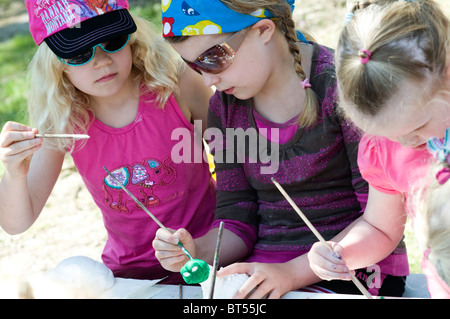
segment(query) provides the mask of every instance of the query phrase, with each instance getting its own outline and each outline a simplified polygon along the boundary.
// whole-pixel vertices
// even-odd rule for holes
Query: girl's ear
[[[251,28],[251,30],[255,30],[257,31],[257,35],[261,37],[264,42],[265,43],[269,42],[272,38],[272,37],[275,32],[276,28],[275,24],[272,20],[268,19],[263,19],[255,23]]]

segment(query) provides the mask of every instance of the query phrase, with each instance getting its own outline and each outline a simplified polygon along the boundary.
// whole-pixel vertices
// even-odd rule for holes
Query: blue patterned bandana
[[[189,36],[207,34],[216,34],[236,32],[256,23],[260,20],[274,17],[268,10],[261,9],[247,15],[232,10],[218,0],[161,0],[162,9],[163,37],[184,36]],[[293,11],[294,7],[294,0],[287,0]]]

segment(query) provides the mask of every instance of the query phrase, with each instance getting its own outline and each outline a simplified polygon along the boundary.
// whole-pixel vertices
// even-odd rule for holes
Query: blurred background
[[[8,235],[0,227],[0,280],[12,274],[41,272],[55,267],[60,261],[71,256],[84,255],[100,261],[101,252],[106,240],[106,233],[104,229],[101,214],[91,198],[74,167],[69,155],[66,160],[60,177],[39,219],[29,230],[22,234],[13,236]],[[27,66],[36,50],[36,46],[28,30],[28,17],[23,0],[0,0],[0,128],[9,120],[27,124],[26,80]],[[346,0],[297,0],[294,18],[299,28],[309,32],[320,43],[335,48],[340,30],[343,26]],[[160,28],[161,12],[159,0],[129,0],[131,12],[151,20]],[[405,232],[412,273],[421,273],[419,262],[421,257],[409,223]],[[439,0],[447,16],[450,16],[450,0]],[[4,169],[0,161],[0,178]]]

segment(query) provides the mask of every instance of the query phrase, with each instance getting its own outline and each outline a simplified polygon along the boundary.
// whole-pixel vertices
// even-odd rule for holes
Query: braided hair
[[[275,17],[273,21],[278,29],[282,32],[286,39],[288,46],[290,52],[294,58],[294,67],[300,81],[305,81],[306,75],[302,66],[302,58],[295,23],[292,18],[291,8],[286,0],[219,0],[224,4],[231,9],[242,14],[250,14],[260,9],[264,9],[271,12]],[[298,122],[300,127],[309,127],[316,123],[317,119],[317,112],[318,106],[317,97],[314,91],[310,88],[305,88],[306,97],[304,109],[302,113],[299,117]],[[165,38],[172,43],[176,43],[184,41],[187,37],[183,36]],[[312,37],[304,33],[305,37],[310,40],[313,40]]]
[[[307,78],[302,66],[302,57],[298,40],[295,23],[292,18],[291,8],[286,0],[219,0],[232,10],[245,14],[249,14],[259,9],[264,9],[271,12],[276,18],[273,20],[276,26],[282,33],[285,36],[288,46],[290,52],[294,58],[294,66],[299,79],[302,81]],[[300,127],[306,127],[311,126],[317,122],[317,113],[318,105],[316,93],[310,88],[306,88],[305,90],[306,96],[304,110],[298,120]],[[305,34],[307,38],[312,39],[309,35]]]

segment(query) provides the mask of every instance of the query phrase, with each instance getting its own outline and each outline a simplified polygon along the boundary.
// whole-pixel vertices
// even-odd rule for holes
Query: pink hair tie
[[[364,64],[368,63],[372,54],[371,53],[371,52],[365,49],[361,49],[359,52],[359,55],[361,63]]]
[[[310,88],[311,88],[311,85],[308,78],[305,78],[304,80],[300,82],[303,88],[303,89]]]
[[[450,178],[450,168],[446,168],[448,167],[444,168],[443,168],[437,172],[436,177],[436,178],[441,186],[442,185],[446,183]]]

